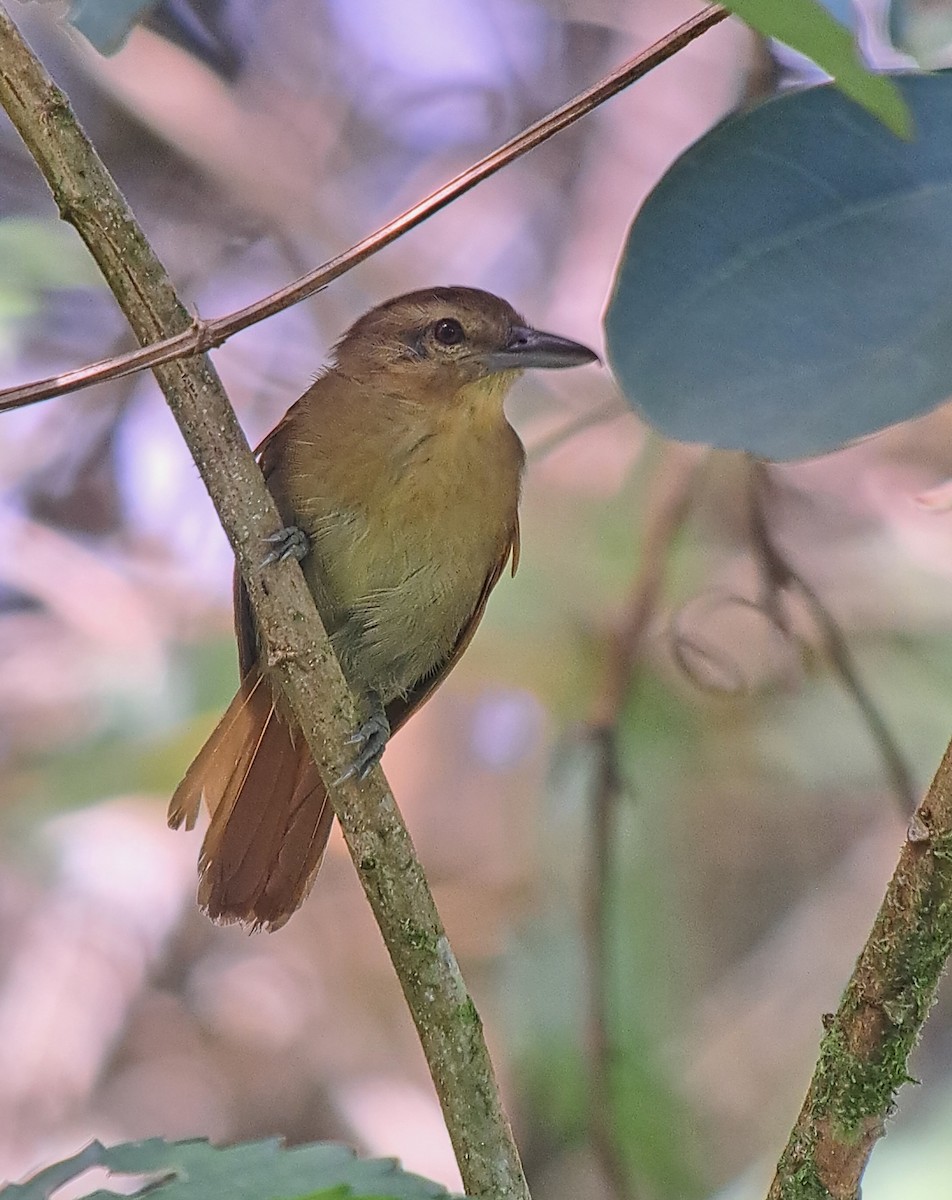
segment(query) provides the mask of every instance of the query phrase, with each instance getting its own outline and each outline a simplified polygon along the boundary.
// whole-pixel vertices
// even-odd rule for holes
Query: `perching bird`
[[[473,288],[435,288],[392,299],[360,318],[337,345],[334,360],[259,447],[260,463],[286,526],[277,536],[281,553],[296,553],[347,680],[363,704],[367,721],[356,734],[355,772],[362,774],[377,761],[389,736],[433,693],[470,643],[493,587],[510,561],[514,574],[519,556],[518,502],[525,450],[502,410],[505,397],[523,369],[571,367],[597,361],[594,353],[576,342],[532,329],[503,299]],[[267,680],[244,584],[236,573],[235,614],[241,677],[240,690],[170,800],[169,825],[194,827],[203,797],[212,818],[200,855],[199,901],[213,919],[276,929],[300,906],[314,880],[333,821],[333,809],[303,737]]]

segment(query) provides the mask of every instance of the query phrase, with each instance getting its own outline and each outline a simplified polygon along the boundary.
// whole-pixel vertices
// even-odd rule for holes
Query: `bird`
[[[504,413],[505,397],[526,368],[569,368],[598,361],[596,353],[578,342],[532,328],[506,300],[473,287],[434,287],[390,299],[359,318],[334,347],[328,365],[255,451],[282,520],[263,562],[290,555],[298,558],[328,636],[365,719],[352,738],[356,753],[348,773],[362,777],[377,763],[388,740],[431,695],[460,659],[482,618],[490,593],[508,565],[515,575],[520,553],[518,507],[526,452]],[[327,787],[276,685],[272,687],[244,582],[235,570],[234,601],[240,689],[171,797],[168,818],[171,828],[194,828],[203,802],[211,817],[199,857],[199,903],[211,920],[273,931],[283,926],[306,898],[319,867],[334,818]]]

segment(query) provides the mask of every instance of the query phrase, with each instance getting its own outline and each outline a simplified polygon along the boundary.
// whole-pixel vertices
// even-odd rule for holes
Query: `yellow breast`
[[[404,692],[447,659],[476,607],[488,577],[508,554],[515,530],[523,451],[499,404],[491,406],[465,394],[450,408],[410,410],[395,402],[382,411],[350,412],[345,438],[338,418],[331,436],[318,432],[310,419],[294,443],[296,466],[291,502],[295,519],[312,538],[313,551],[303,566],[346,673],[355,681],[389,699]]]

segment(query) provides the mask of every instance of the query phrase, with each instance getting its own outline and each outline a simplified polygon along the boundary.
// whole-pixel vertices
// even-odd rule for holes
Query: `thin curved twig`
[[[500,170],[583,117],[651,71],[729,15],[720,5],[711,5],[694,15],[646,50],[621,65],[589,89],[536,122],[366,238],[293,283],[229,315],[209,320],[195,318],[189,328],[155,341],[138,350],[25,385],[0,390],[0,412],[9,411],[178,359],[216,348],[234,334],[307,299]]]
[[[795,591],[805,601],[818,632],[826,655],[844,690],[854,702],[882,759],[891,787],[904,815],[913,812],[919,795],[911,769],[887,722],[861,680],[846,638],[842,630],[813,587],[779,550],[770,532],[765,501],[771,485],[767,463],[752,459],[750,481],[750,517],[753,548],[763,572],[765,587],[763,606],[765,612],[782,632],[790,637],[789,618],[783,605],[783,592]]]
[[[752,549],[761,574],[761,594],[754,600],[732,595],[722,599],[728,602],[747,606],[761,613],[788,645],[803,647],[803,641],[793,628],[786,600],[790,593],[798,594],[805,603],[818,633],[823,651],[841,685],[858,710],[882,759],[890,785],[904,815],[914,810],[918,793],[911,769],[883,715],[862,682],[845,635],[817,592],[778,547],[770,530],[765,501],[772,485],[767,464],[762,460],[749,458],[749,518]],[[708,661],[725,673],[730,665],[697,639],[688,637],[679,627],[680,613],[673,624],[672,649],[677,665],[697,687],[707,686],[691,661],[692,656]],[[717,691],[737,689],[716,687]]]
[[[697,634],[688,633],[684,626],[689,615],[699,620],[698,608],[706,616],[723,608],[734,607],[750,611],[764,618],[781,638],[791,655],[800,653],[802,645],[791,630],[771,619],[762,602],[729,590],[714,589],[701,594],[685,604],[674,614],[670,627],[672,656],[676,665],[693,685],[700,690],[719,695],[737,695],[749,691],[749,686],[740,669],[727,656]],[[704,679],[697,663],[704,663],[710,670],[709,678]],[[720,679],[711,678],[719,673]]]

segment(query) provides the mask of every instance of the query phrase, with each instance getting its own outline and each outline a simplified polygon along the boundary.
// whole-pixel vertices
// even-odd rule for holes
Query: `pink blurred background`
[[[198,837],[165,829],[167,796],[234,689],[229,549],[152,379],[142,376],[1,417],[0,444],[0,1177],[16,1179],[95,1138],[339,1139],[456,1187],[460,1184],[423,1060],[381,943],[337,833],[313,895],[285,930],[270,936],[213,927],[194,907]],[[756,611],[709,598],[756,595],[741,462],[725,454],[704,462],[687,521],[667,551],[667,579],[620,732],[627,786],[614,839],[610,980],[619,1138],[640,1196],[741,1198],[762,1194],[810,1077],[824,1012],[834,1007],[892,870],[906,828],[869,733],[831,673],[804,612],[793,611],[808,648],[801,656]],[[695,11],[680,0],[344,0],[164,2],[115,57],[101,58],[45,4],[11,10],[73,102],[189,303],[207,317],[241,306],[337,253]],[[520,575],[499,585],[480,634],[448,685],[388,750],[385,763],[485,1023],[534,1189],[539,1200],[609,1196],[588,1132],[585,948],[594,752],[586,736],[664,480],[685,480],[696,452],[652,447],[603,368],[523,381],[510,412],[530,452]],[[724,114],[775,85],[782,67],[738,22],[728,21],[580,124],[501,173],[311,301],[236,337],[213,356],[253,443],[270,428],[318,370],[330,344],[357,314],[390,295],[430,284],[469,284],[503,293],[535,323],[599,347],[600,320],[627,225],[666,165]],[[816,462],[775,469],[769,517],[776,539],[845,629],[862,675],[923,787],[952,732],[952,517],[917,507],[914,497],[952,474],[949,411]],[[122,321],[5,123],[0,124],[0,378],[11,384],[129,348]],[[951,1168],[952,1026],[947,996],[935,1011],[892,1132],[876,1153],[866,1199],[936,1197]],[[730,695],[701,688],[672,661],[672,615],[746,686]],[[927,24],[942,6],[919,4],[909,10]]]

